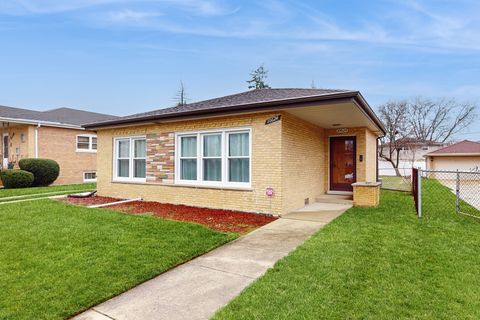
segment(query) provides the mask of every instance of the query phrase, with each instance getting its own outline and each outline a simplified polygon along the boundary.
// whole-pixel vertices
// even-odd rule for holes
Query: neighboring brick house
[[[384,135],[384,127],[367,103],[358,91],[310,89],[257,89],[238,94],[86,125],[87,130],[96,130],[98,137],[98,195],[126,198],[140,198],[168,203],[266,213],[280,215],[302,207],[324,193],[350,194],[356,188],[354,203],[361,205],[376,205],[378,201],[377,162],[377,138]]]
[[[447,143],[438,142],[426,140],[423,140],[411,137],[405,137],[397,140],[395,145],[400,149],[399,156],[400,161],[410,162],[412,164],[416,162],[425,160],[424,156],[429,153],[444,147],[448,145]],[[380,146],[380,149],[383,154],[388,156],[390,146],[388,142]],[[395,154],[394,155],[394,159],[396,159]]]
[[[55,184],[81,183],[96,180],[96,156],[97,150],[96,135],[94,131],[85,130],[81,125],[88,122],[110,120],[117,117],[108,115],[67,108],[60,108],[41,112],[32,110],[0,106],[0,121],[2,138],[0,144],[1,167],[4,169],[11,165],[18,167],[18,160],[25,158],[47,158],[56,160],[60,166],[60,174]]]

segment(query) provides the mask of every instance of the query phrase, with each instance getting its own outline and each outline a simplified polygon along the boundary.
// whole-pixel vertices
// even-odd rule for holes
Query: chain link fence
[[[415,200],[417,212],[420,217],[437,208],[441,207],[449,211],[474,217],[480,218],[480,172],[442,171],[412,169],[413,183],[412,192]]]

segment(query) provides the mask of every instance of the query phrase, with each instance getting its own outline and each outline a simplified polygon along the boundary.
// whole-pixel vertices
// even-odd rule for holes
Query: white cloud
[[[161,16],[164,15],[160,12],[142,11],[128,10],[129,9],[125,10],[109,12],[108,15],[110,21],[115,22],[136,21],[148,19]]]
[[[9,14],[34,14],[38,15],[45,14],[52,14],[66,12],[70,12],[92,7],[111,5],[148,6],[162,6],[168,8],[174,8],[186,11],[192,14],[208,16],[214,16],[230,14],[238,9],[233,9],[226,5],[221,0],[3,0],[0,4],[0,13]]]

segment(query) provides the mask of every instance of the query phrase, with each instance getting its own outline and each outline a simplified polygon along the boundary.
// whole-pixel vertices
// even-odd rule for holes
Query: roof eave
[[[85,128],[80,125],[68,124],[56,122],[46,121],[42,120],[26,119],[16,118],[4,117],[0,117],[0,122],[14,123],[18,124],[35,125],[39,125],[53,127],[57,127],[74,129],[85,130],[83,129]]]
[[[434,153],[430,153],[423,156],[425,157],[445,157],[466,156],[480,156],[480,153],[476,152],[471,153]]]
[[[154,123],[160,120],[170,120],[178,118],[183,118],[192,116],[220,114],[235,112],[256,111],[262,111],[281,106],[300,104],[314,102],[324,102],[331,100],[353,99],[356,103],[375,124],[384,135],[386,131],[383,125],[358,90],[343,92],[326,95],[317,95],[305,97],[287,99],[256,103],[252,103],[240,105],[235,105],[227,107],[216,108],[200,110],[194,110],[177,113],[167,114],[153,115],[142,117],[127,119],[121,119],[103,122],[99,122],[83,125],[84,128],[93,130],[108,127],[141,123]]]

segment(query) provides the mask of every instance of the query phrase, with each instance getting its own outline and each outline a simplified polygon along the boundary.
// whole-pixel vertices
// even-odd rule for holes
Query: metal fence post
[[[418,197],[417,201],[418,205],[417,212],[418,210],[418,217],[421,218],[422,218],[422,193],[421,174],[421,170],[423,170],[419,167],[417,171],[417,191]]]
[[[456,177],[456,213],[459,213],[460,209],[459,208],[460,188],[460,174],[458,169],[457,168]]]

